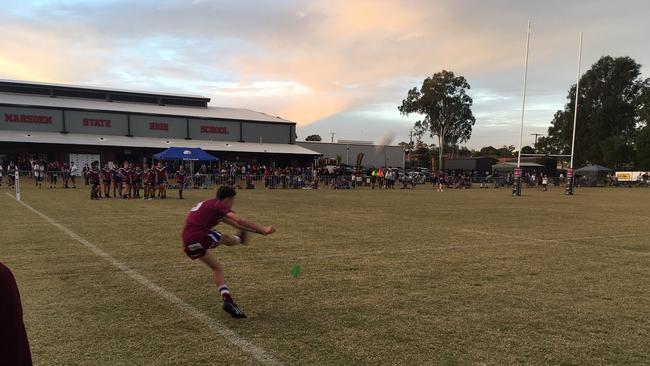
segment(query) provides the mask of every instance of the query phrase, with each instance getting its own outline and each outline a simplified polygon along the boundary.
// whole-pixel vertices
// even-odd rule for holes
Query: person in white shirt
[[[2,186],[3,176],[4,170],[3,165],[1,160],[0,163],[0,186]]]
[[[77,166],[76,166],[74,162],[71,162],[70,171],[70,176],[72,183],[73,188],[76,188],[76,178],[79,174],[79,170]]]
[[[43,187],[42,186],[42,182],[44,171],[44,167],[37,162],[35,162],[33,166],[33,170],[35,179],[35,185],[39,188]]]

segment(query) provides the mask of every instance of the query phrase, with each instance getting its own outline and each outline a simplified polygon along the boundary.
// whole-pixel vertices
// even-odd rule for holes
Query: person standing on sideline
[[[157,177],[158,193],[160,199],[166,199],[166,190],[167,180],[168,176],[166,162],[164,165],[162,161],[158,161],[156,169]]]
[[[119,163],[115,162],[114,161],[111,165],[111,173],[113,189],[113,197],[117,198],[121,196],[122,188],[122,179],[120,173]]]
[[[13,187],[15,183],[15,174],[17,170],[17,168],[14,162],[12,160],[7,167],[8,183],[9,187]]]
[[[2,186],[3,176],[4,169],[3,167],[3,163],[4,162],[0,161],[0,187]]]
[[[140,198],[140,191],[142,184],[143,175],[143,171],[140,165],[136,165],[135,169],[133,173],[134,177],[133,187],[134,193],[134,198]]]
[[[63,187],[64,189],[68,189],[69,188],[70,170],[69,165],[66,163],[62,163],[61,167],[62,175]]]
[[[99,162],[95,161],[91,164],[91,168],[87,174],[90,186],[91,186],[91,199],[100,199],[100,177]]]
[[[183,196],[183,191],[187,174],[185,170],[184,166],[181,162],[181,164],[176,172],[176,178],[178,186],[179,192],[179,199],[184,199]]]
[[[86,163],[82,169],[82,173],[84,178],[85,184],[85,185],[89,185],[88,173],[90,169],[88,165],[88,163]]]
[[[70,167],[70,173],[69,171],[71,181],[72,183],[72,188],[75,189],[76,189],[76,177],[78,176],[79,172],[78,166],[73,162],[71,162]]]
[[[108,163],[105,163],[105,164],[102,170],[101,169],[101,174],[104,191],[104,197],[106,198],[110,198],[110,194],[111,178],[112,174],[110,169]]]
[[[541,181],[542,189],[543,191],[547,191],[548,183],[548,176],[545,174],[544,174]]]

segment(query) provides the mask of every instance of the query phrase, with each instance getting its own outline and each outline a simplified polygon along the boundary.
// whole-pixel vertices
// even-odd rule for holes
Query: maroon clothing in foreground
[[[0,262],[0,366],[19,366],[32,365],[31,353],[23,320],[22,308],[18,289],[13,274],[5,265]]]

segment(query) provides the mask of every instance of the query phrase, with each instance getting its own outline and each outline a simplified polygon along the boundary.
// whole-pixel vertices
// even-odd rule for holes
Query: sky
[[[397,108],[411,87],[419,87],[425,78],[445,69],[465,77],[470,85],[476,122],[468,148],[519,144],[527,21],[532,23],[524,138],[524,145],[534,142],[533,133],[545,133],[556,110],[563,108],[569,88],[576,81],[579,32],[584,32],[582,67],[583,71],[604,55],[632,57],[643,66],[644,77],[650,76],[649,20],[650,4],[647,0],[608,1],[448,0],[361,0],[159,1],[49,1],[1,0],[0,78],[200,95],[212,98],[211,105],[252,109],[296,122],[299,141],[311,134],[319,134],[327,141],[334,132],[334,139],[376,141],[389,132],[396,134],[395,142],[408,141],[410,128],[422,115],[401,116]]]

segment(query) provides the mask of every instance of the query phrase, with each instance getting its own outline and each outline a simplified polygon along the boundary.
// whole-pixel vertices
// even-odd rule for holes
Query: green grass
[[[234,296],[250,317],[245,320],[232,319],[220,309],[220,302],[207,268],[186,258],[180,248],[180,234],[186,213],[195,203],[212,195],[213,191],[186,191],[186,200],[147,201],[89,200],[87,190],[23,189],[23,200],[191,305],[214,318],[288,365],[473,365],[536,364],[569,365],[650,364],[650,210],[650,189],[580,189],[573,198],[563,196],[560,188],[550,192],[524,191],[524,197],[512,198],[507,190],[472,190],[436,192],[422,186],[418,190],[304,191],[240,191],[235,209],[243,216],[279,227],[272,237],[254,237],[249,247],[217,248],[213,253],[222,260]],[[135,281],[5,194],[11,191],[3,185],[0,196],[2,241],[0,259],[14,271],[21,291],[26,324],[36,365],[149,365],[256,364],[254,359]],[[294,279],[291,269],[300,264],[302,273]]]

